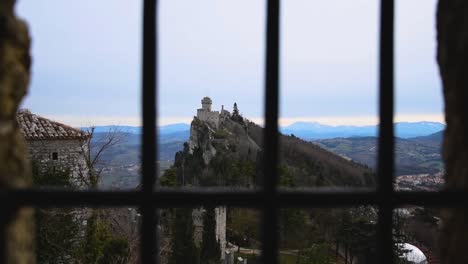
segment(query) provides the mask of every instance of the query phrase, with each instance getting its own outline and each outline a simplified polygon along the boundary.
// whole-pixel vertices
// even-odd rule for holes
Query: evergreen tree
[[[87,225],[84,227],[81,221],[85,216],[76,209],[68,208],[62,208],[58,209],[40,209],[36,210],[36,229],[37,263],[90,263],[105,264],[109,263],[118,264],[127,262],[129,249],[128,242],[126,238],[113,236],[110,231],[110,227],[108,223],[99,218],[98,210],[93,210],[90,217],[87,217]],[[40,167],[37,163],[33,162],[33,181],[35,186],[58,186],[70,188],[75,188],[71,181],[71,174],[69,169],[54,168],[53,166],[44,166]],[[84,230],[84,237],[80,234]]]
[[[239,123],[243,124],[243,119],[241,115],[239,113],[238,106],[237,108],[237,103],[234,103],[232,116],[231,117],[232,120]]]
[[[127,263],[129,255],[129,245],[128,240],[122,237],[112,236],[109,224],[101,219],[99,212],[100,211],[94,210],[89,218],[88,218],[84,237],[77,257],[81,260],[81,263],[114,264]]]
[[[171,252],[168,263],[171,264],[176,264],[197,263],[198,258],[198,254],[196,246],[194,242],[194,238],[192,214],[192,209],[188,208],[175,208],[174,220],[172,230],[171,242],[172,240]]]
[[[42,208],[38,208],[35,213],[36,231],[37,263],[66,263],[73,257],[75,253],[74,249],[79,238],[79,232],[80,224],[74,218],[73,210],[69,208],[54,208],[50,209]],[[71,181],[71,174],[69,170],[63,170],[55,168],[51,165],[49,166],[45,165],[41,166],[33,160],[32,168],[33,184],[38,187],[45,186],[55,186],[73,188]]]
[[[237,104],[235,101],[233,108],[233,117],[234,115],[238,116],[239,115],[239,111],[237,105]]]
[[[201,253],[200,264],[219,264],[220,262],[221,254],[219,242],[216,238],[216,227],[215,210],[212,206],[206,209],[203,218],[203,231],[202,238]]]

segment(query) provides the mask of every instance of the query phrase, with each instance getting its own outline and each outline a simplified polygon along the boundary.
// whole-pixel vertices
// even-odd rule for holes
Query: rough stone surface
[[[86,142],[81,139],[54,139],[52,140],[27,140],[27,144],[31,160],[35,161],[37,166],[44,169],[51,168],[61,170],[70,169],[72,174],[72,183],[77,187],[86,187],[85,183],[88,179],[86,159],[85,158],[88,152]]]
[[[220,118],[220,114],[219,111],[212,111],[211,109],[212,101],[209,97],[205,97],[201,100],[202,106],[202,108],[198,109],[197,110],[197,118],[202,121],[207,122],[208,122],[216,128],[218,128]]]
[[[225,206],[215,207],[215,214],[216,228],[215,226],[216,237],[220,244],[221,254],[221,259],[225,259],[226,241],[226,226],[227,210]],[[192,216],[194,228],[194,239],[197,245],[200,245],[202,241],[203,227],[203,215],[205,210],[202,208],[192,210]]]
[[[21,100],[26,95],[30,77],[30,39],[26,24],[16,17],[14,10],[15,0],[1,0],[0,5],[0,191],[10,188],[19,188],[29,186],[31,182],[30,165],[27,159],[25,142],[20,133],[16,118],[16,113]],[[6,233],[8,263],[35,263],[34,246],[34,231],[33,210],[28,208],[18,209],[12,219],[6,219],[4,214],[0,216],[2,222],[8,220]],[[0,204],[1,207],[7,204]]]
[[[437,38],[438,44],[437,55],[443,86],[447,127],[445,131],[443,155],[446,167],[446,189],[468,190],[468,62],[468,0],[440,0],[438,4],[437,19]],[[441,243],[441,257],[442,263],[468,263],[468,255],[466,251],[468,243],[468,209],[447,209],[444,216]]]

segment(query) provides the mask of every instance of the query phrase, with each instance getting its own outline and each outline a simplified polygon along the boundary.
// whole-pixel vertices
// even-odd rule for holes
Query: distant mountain
[[[377,136],[378,126],[334,126],[326,125],[315,122],[297,122],[285,127],[283,127],[279,130],[285,135],[293,134],[300,138],[308,140],[322,139],[342,137],[373,137]],[[420,121],[422,122],[400,122],[395,124],[396,130],[396,136],[402,138],[409,138],[429,135],[440,131],[444,129],[446,125],[436,122]]]
[[[280,130],[287,135],[293,134],[305,140],[312,140],[317,144],[333,152],[375,168],[376,156],[376,126],[329,126],[314,122],[297,122]],[[414,123],[397,123],[397,133],[407,136],[407,138],[397,138],[396,167],[397,175],[420,173],[431,173],[436,172],[442,168],[442,161],[440,155],[440,150],[444,125],[440,123],[430,122],[418,122]],[[95,144],[111,130],[118,130],[123,139],[121,143],[104,154],[104,159],[114,167],[121,166],[125,167],[134,164],[139,164],[141,156],[141,127],[129,126],[97,126],[92,140]],[[158,155],[162,170],[172,163],[176,152],[183,149],[183,143],[188,141],[190,136],[190,125],[179,123],[159,127]],[[134,178],[138,176],[138,171],[132,171]],[[128,174],[127,169],[122,169],[122,174]],[[112,174],[118,173],[113,169]],[[427,133],[435,130],[435,133]],[[409,135],[417,135],[413,138]]]
[[[440,132],[435,133],[425,136],[423,136],[411,138],[412,141],[416,141],[420,143],[421,144],[432,146],[437,148],[441,148],[442,140],[443,142],[444,131],[440,131]]]
[[[402,138],[410,138],[423,136],[427,136],[441,131],[445,129],[445,125],[438,122],[434,122],[422,121],[420,122],[404,122],[396,123],[396,136]]]
[[[190,126],[189,124],[183,123],[174,123],[176,124],[171,124],[159,127],[159,131],[161,135],[171,134],[177,132],[187,132],[187,134],[189,134]]]
[[[142,126],[127,126],[113,125],[109,125],[107,126],[95,126],[95,128],[94,132],[99,133],[101,133],[111,131],[116,131],[124,133],[137,134],[141,134],[142,132]],[[160,135],[168,135],[178,132],[185,132],[189,133],[190,128],[190,124],[180,123],[174,123],[176,124],[172,124],[161,126],[159,127],[159,131]],[[89,129],[89,127],[82,127],[79,129],[85,130]]]
[[[287,126],[280,128],[280,130],[283,134],[288,135],[293,134],[298,137],[307,140],[324,139],[342,137],[377,137],[378,125],[368,126],[335,126],[327,125],[316,122],[297,122]],[[396,132],[396,136],[400,138],[408,138],[426,136],[441,131],[445,128],[444,124],[436,122],[420,121],[422,122],[400,122],[395,124]],[[182,138],[184,137],[188,140],[190,125],[185,123],[176,123],[158,127],[160,136],[165,136]],[[105,132],[113,130],[117,130],[120,132],[135,134],[142,134],[142,126],[121,126],[111,125],[109,126],[95,126],[95,132]],[[86,127],[81,129],[87,129]]]
[[[441,147],[443,131],[426,136],[403,139],[404,138],[396,138],[396,167],[396,175],[422,174],[429,173],[437,173],[443,168],[443,164],[441,156]],[[313,142],[331,151],[367,165],[376,169],[377,153],[377,137],[350,137],[348,138],[320,139]]]
[[[124,133],[137,134],[141,134],[141,130],[142,128],[138,126],[127,126],[113,125],[110,125],[106,126],[95,126],[94,128],[94,132],[97,133],[106,133],[110,131],[116,131]],[[88,130],[91,128],[89,127],[82,127],[79,129],[84,130]]]

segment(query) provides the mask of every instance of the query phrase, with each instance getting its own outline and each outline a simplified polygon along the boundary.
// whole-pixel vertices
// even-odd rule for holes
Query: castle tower
[[[203,109],[209,112],[211,111],[212,100],[208,97],[204,97],[201,101],[202,105],[202,109]]]
[[[212,100],[208,97],[204,97],[201,101],[202,105],[202,108],[198,109],[197,110],[197,116],[199,120],[203,121],[208,122],[213,125],[214,125],[215,128],[218,128],[220,116],[219,111],[211,111]]]

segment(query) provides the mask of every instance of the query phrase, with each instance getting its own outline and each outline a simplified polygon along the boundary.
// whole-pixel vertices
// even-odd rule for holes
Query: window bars
[[[468,198],[467,192],[459,191],[444,191],[431,193],[421,192],[393,192],[394,154],[393,111],[394,0],[381,0],[380,31],[380,51],[379,112],[380,118],[378,164],[378,185],[376,191],[319,191],[315,192],[297,191],[278,191],[277,186],[278,170],[273,164],[278,164],[278,116],[279,94],[279,34],[280,0],[267,0],[265,102],[265,121],[264,138],[265,156],[264,160],[265,176],[263,189],[259,191],[212,191],[208,190],[174,191],[155,189],[157,165],[156,160],[157,147],[156,142],[157,107],[157,0],[144,0],[143,21],[143,82],[142,105],[143,109],[142,180],[142,189],[138,191],[75,191],[32,189],[0,190],[0,263],[7,263],[7,248],[6,227],[19,207],[63,207],[86,206],[99,207],[122,206],[139,206],[142,214],[141,235],[141,263],[158,263],[157,208],[178,207],[191,207],[201,205],[219,205],[253,207],[263,210],[262,224],[263,238],[262,263],[278,263],[278,248],[277,217],[279,208],[296,207],[344,207],[364,205],[373,205],[378,207],[379,214],[377,235],[379,263],[393,263],[392,212],[394,208],[404,205],[416,205],[446,207],[465,207],[464,199]]]

